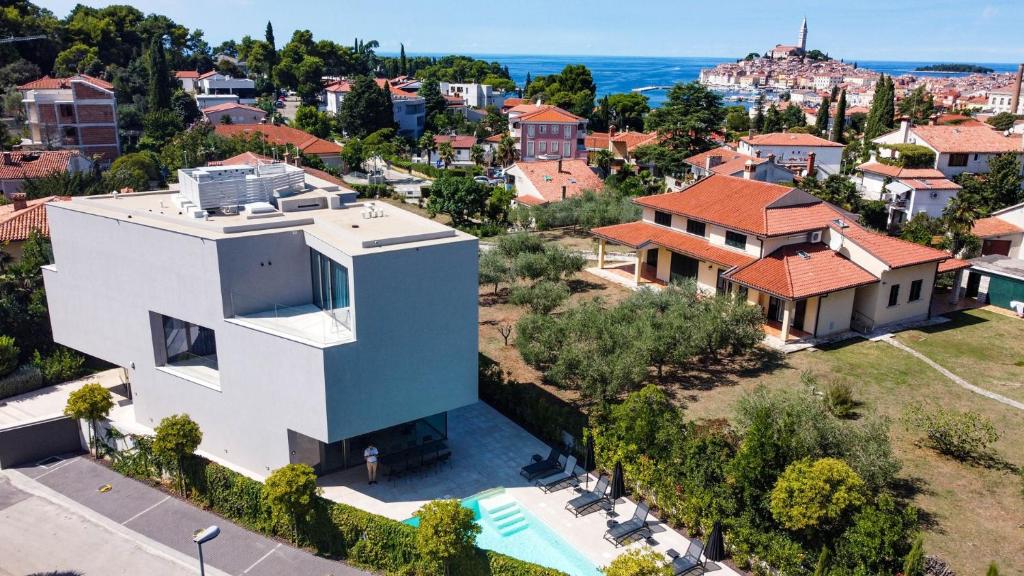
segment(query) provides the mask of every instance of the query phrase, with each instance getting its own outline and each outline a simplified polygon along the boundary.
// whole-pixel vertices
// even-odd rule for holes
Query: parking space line
[[[247,574],[260,563],[270,556],[272,553],[283,545],[279,542],[275,547],[270,550],[255,562],[242,572],[242,574]]]
[[[149,507],[145,509],[128,519],[120,524],[125,525],[129,522],[138,518],[144,514],[152,510],[172,497],[168,495],[163,499]]]
[[[78,460],[77,457],[73,459],[69,459],[62,463],[60,463],[49,469],[45,472],[33,478],[34,480],[38,480],[38,479],[51,473],[59,470],[69,465]]]

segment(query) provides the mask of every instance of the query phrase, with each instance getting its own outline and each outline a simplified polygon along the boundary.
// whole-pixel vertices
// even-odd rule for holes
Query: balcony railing
[[[311,303],[285,305],[238,293],[232,293],[229,320],[236,324],[291,339],[318,346],[327,346],[351,341],[355,338],[352,329],[352,307],[329,309],[322,309]]]

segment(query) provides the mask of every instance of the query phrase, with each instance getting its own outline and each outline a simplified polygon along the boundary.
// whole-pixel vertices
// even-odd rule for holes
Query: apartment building
[[[254,80],[247,78],[237,78],[214,71],[210,71],[200,75],[194,80],[194,90],[197,96],[203,96],[196,99],[202,108],[226,102],[232,102],[249,105],[255,104],[257,99]]]
[[[737,150],[741,154],[765,158],[773,157],[775,163],[799,171],[806,167],[813,154],[815,168],[826,176],[840,173],[844,145],[810,134],[781,132],[741,137]]]
[[[935,125],[913,126],[908,120],[904,119],[897,130],[876,138],[872,141],[881,146],[880,153],[881,157],[893,157],[897,153],[885,145],[900,144],[917,144],[928,148],[935,153],[935,161],[932,168],[940,171],[945,177],[950,178],[962,173],[987,173],[989,161],[998,155],[1010,153],[1017,155],[1019,161],[1024,162],[1024,138],[1019,134],[1005,135],[986,125]]]
[[[509,130],[520,146],[520,158],[526,161],[537,160],[550,160],[560,158],[586,158],[587,150],[585,145],[587,120],[553,105],[535,104],[521,104],[508,110]]]
[[[471,108],[485,108],[492,105],[501,108],[505,100],[505,93],[494,90],[492,86],[486,84],[472,83],[458,83],[440,82],[439,87],[442,95],[460,98]]]
[[[267,113],[263,109],[233,102],[228,102],[201,109],[203,116],[212,124],[260,124],[266,121],[266,117]]]
[[[872,232],[857,223],[855,217],[801,190],[765,182],[714,174],[682,191],[634,199],[644,212],[640,221],[592,229],[599,242],[598,271],[605,268],[606,243],[610,242],[636,249],[634,263],[627,267],[632,274],[631,285],[692,281],[706,293],[734,293],[763,309],[769,325],[783,341],[829,336],[851,330],[868,331],[882,325],[928,318],[937,273],[961,273],[968,263],[950,258],[948,253]]]
[[[18,87],[22,95],[30,137],[34,146],[76,150],[85,158],[97,157],[104,163],[109,163],[121,153],[118,127],[117,104],[113,85],[103,80],[84,75],[76,75],[68,78],[53,78],[46,76]]]
[[[363,447],[373,441],[384,455],[393,447],[446,438],[447,411],[477,401],[477,241],[474,237],[388,205],[356,202],[355,192],[290,165],[255,163],[181,170],[178,187],[165,191],[86,197],[46,205],[55,261],[43,270],[55,341],[127,369],[132,382],[134,423],[145,432],[169,415],[187,412],[204,432],[201,453],[260,479],[287,463],[307,463],[321,473],[362,464]]]

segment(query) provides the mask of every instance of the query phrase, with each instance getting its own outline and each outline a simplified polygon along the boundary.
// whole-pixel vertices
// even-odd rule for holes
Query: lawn
[[[922,353],[940,365],[975,385],[1019,401],[1024,401],[1024,321],[986,310],[970,310],[951,315],[951,322],[901,333],[897,336],[901,342]]]

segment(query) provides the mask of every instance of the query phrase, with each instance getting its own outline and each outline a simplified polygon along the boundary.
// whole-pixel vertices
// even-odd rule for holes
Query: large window
[[[659,211],[654,211],[654,220],[656,224],[669,227],[671,226],[671,220],[672,218],[670,213]]]
[[[705,237],[706,233],[706,223],[695,220],[689,219],[688,218],[686,228],[687,232],[703,237]]]
[[[349,294],[348,271],[346,267],[311,249],[310,253],[311,259],[311,280],[314,304],[323,310],[329,310],[345,308],[349,307]]]
[[[171,317],[162,316],[162,322],[166,359],[166,364],[192,363],[198,361],[203,364],[216,367],[217,357],[215,335],[214,330]]]
[[[968,154],[958,153],[952,153],[949,157],[948,165],[952,167],[962,167],[967,166],[968,162]]]
[[[890,287],[890,290],[888,302],[888,306],[891,307],[895,306],[898,304],[900,285],[896,284]]]
[[[921,296],[923,280],[914,280],[911,284],[909,296],[909,302],[920,300]]]
[[[747,238],[746,235],[730,231],[726,231],[725,244],[729,246],[743,250],[745,250]]]

